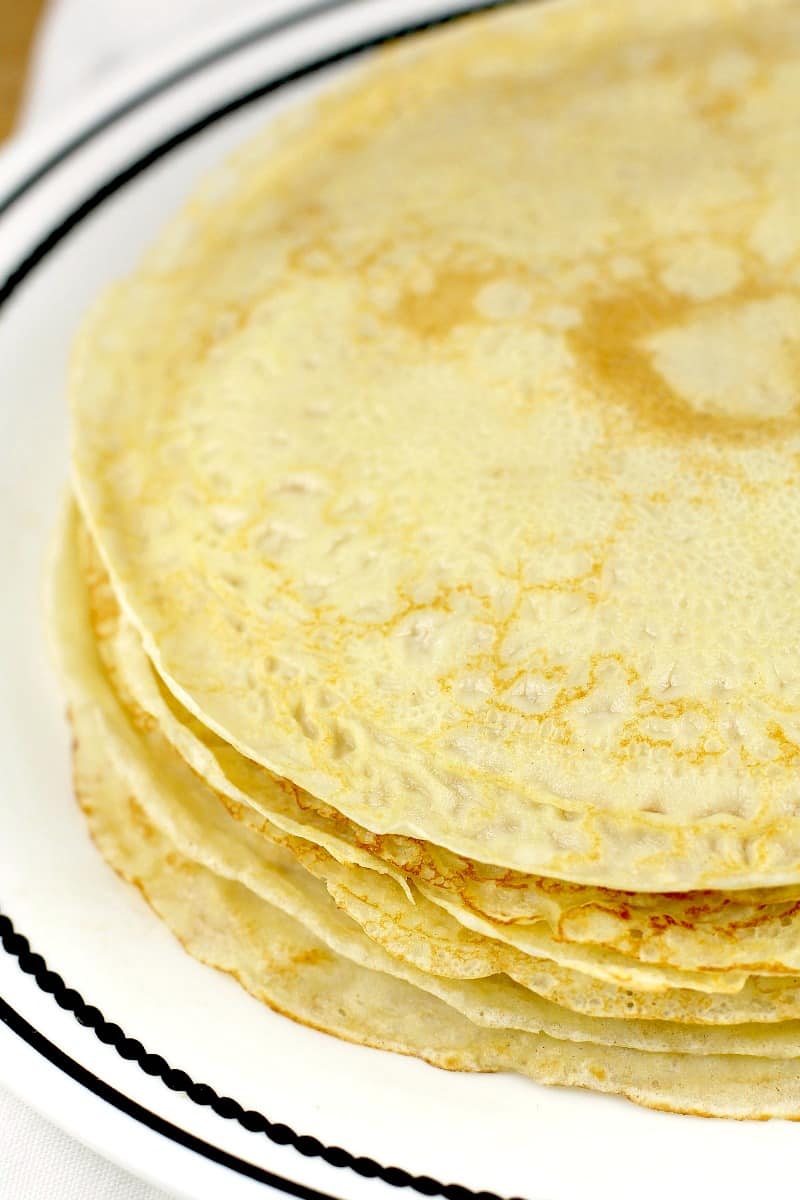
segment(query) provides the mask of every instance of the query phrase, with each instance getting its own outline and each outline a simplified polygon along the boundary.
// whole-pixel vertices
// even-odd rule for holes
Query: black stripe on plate
[[[97,1097],[148,1128],[220,1165],[233,1169],[243,1175],[305,1200],[335,1200],[332,1196],[290,1181],[225,1152],[153,1113],[102,1080],[65,1053],[36,1029],[0,997],[0,1021],[44,1058]]]
[[[0,307],[6,303],[16,289],[41,261],[86,217],[112,195],[120,190],[130,181],[169,153],[219,121],[282,88],[363,53],[428,30],[448,24],[466,15],[483,12],[506,6],[515,0],[481,0],[441,16],[398,28],[342,48],[247,90],[180,129],[121,170],[93,192],[45,236],[24,260],[11,271],[0,288]],[[89,135],[73,148],[73,152],[94,134]],[[120,113],[120,117],[132,111],[134,105]]]
[[[139,107],[206,68],[265,38],[284,32],[308,20],[344,6],[342,0],[321,0],[321,2],[302,7],[284,17],[261,23],[176,68],[109,109],[57,148],[0,199],[0,218],[33,187],[56,167],[98,135]],[[352,4],[366,0],[344,0]]]
[[[320,1158],[333,1167],[349,1169],[364,1178],[376,1178],[396,1188],[409,1188],[427,1197],[443,1196],[446,1200],[501,1200],[495,1193],[474,1191],[460,1184],[444,1184],[428,1176],[416,1176],[399,1167],[387,1167],[366,1156],[357,1156],[340,1147],[326,1145],[313,1136],[299,1134],[286,1124],[274,1122],[258,1111],[248,1110],[232,1097],[221,1096],[208,1084],[194,1081],[186,1071],[172,1067],[162,1055],[148,1051],[140,1041],[125,1034],[118,1024],[107,1021],[97,1006],[88,1005],[78,991],[67,986],[59,974],[51,970],[42,955],[32,951],[27,938],[16,932],[11,919],[0,911],[0,943],[7,954],[16,959],[22,973],[30,975],[38,987],[93,1034],[103,1044],[112,1047],[123,1060],[135,1063],[146,1075],[159,1079],[169,1090],[182,1093],[197,1106],[208,1107],[223,1120],[231,1120],[250,1133],[261,1134],[277,1145],[290,1146],[305,1157]],[[304,1200],[334,1200],[330,1196],[263,1169],[218,1148],[158,1116],[96,1076],[56,1046],[0,997],[0,1020],[52,1064],[107,1103],[165,1137],[217,1163]]]

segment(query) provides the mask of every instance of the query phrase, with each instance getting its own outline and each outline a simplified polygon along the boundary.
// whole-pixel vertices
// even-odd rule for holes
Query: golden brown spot
[[[537,723],[550,740],[565,745],[571,745],[575,739],[574,728],[569,719],[569,709],[574,705],[589,698],[601,683],[600,675],[602,668],[612,663],[617,665],[624,674],[627,686],[632,686],[639,678],[638,672],[618,651],[591,654],[588,664],[585,682],[571,686],[564,686],[559,689],[547,710],[540,712],[528,712],[523,715]],[[499,710],[520,715],[520,711],[509,703],[494,699],[491,704]],[[504,690],[497,684],[497,694]],[[508,684],[504,687],[508,695]],[[535,667],[530,673],[536,673]]]
[[[325,964],[331,962],[331,955],[323,949],[319,948],[310,948],[310,949],[293,953],[290,959],[292,965],[299,966],[313,966]]]
[[[778,760],[788,765],[795,765],[800,755],[800,746],[788,737],[781,725],[776,722],[771,722],[766,726],[766,731],[769,738],[779,749]]]
[[[130,714],[134,725],[139,731],[145,734],[150,733],[157,729],[158,723],[154,717],[139,706],[131,702],[125,706]]]
[[[740,106],[740,97],[733,90],[723,91],[699,101],[696,106],[699,115],[713,124],[717,124],[729,118]]]
[[[128,812],[132,825],[143,839],[148,842],[152,842],[155,836],[154,830],[144,810],[135,797],[131,795],[127,800],[127,804]]]
[[[480,319],[474,303],[477,293],[493,276],[494,270],[485,267],[477,268],[446,266],[438,271],[430,291],[406,290],[392,311],[392,318],[411,332],[424,339],[441,339],[449,335],[457,326],[476,321]]]
[[[597,603],[599,594],[594,585],[599,585],[604,565],[604,560],[595,559],[585,571],[578,575],[571,577],[529,584],[528,587],[531,592],[541,591],[546,592],[552,591],[564,593],[583,593],[586,600],[591,604]]]
[[[700,317],[716,317],[757,301],[771,300],[784,291],[776,285],[747,278],[724,297],[699,301],[669,291],[654,275],[645,284],[631,283],[624,289],[596,296],[583,306],[583,322],[566,333],[583,381],[593,398],[620,412],[627,409],[632,416],[636,430],[681,439],[709,437],[736,443],[760,441],[800,429],[800,412],[797,407],[782,415],[764,416],[757,411],[745,414],[721,410],[703,410],[669,384],[654,364],[653,353],[647,343],[657,335],[685,327]],[[800,346],[784,344],[785,355],[798,376],[798,394],[800,398]],[[731,346],[731,355],[739,352],[739,347]]]
[[[636,699],[637,715],[624,723],[619,736],[619,749],[614,756],[618,762],[623,763],[633,754],[645,748],[669,750],[674,757],[695,765],[700,765],[710,759],[718,758],[727,752],[728,746],[719,736],[716,730],[715,715],[712,706],[701,700],[684,697],[664,700],[654,697],[646,687]],[[672,725],[687,715],[701,716],[707,720],[709,728],[699,733],[694,745],[685,747],[677,746],[673,736],[658,737],[641,732],[641,721],[647,719],[662,720]]]

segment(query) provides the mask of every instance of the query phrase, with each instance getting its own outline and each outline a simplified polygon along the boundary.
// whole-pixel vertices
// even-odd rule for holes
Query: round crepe
[[[516,930],[486,924],[486,936],[466,937],[460,928],[449,926],[447,921],[430,905],[425,909],[435,937],[448,948],[452,961],[458,963],[458,974],[473,977],[508,969],[521,981],[526,981],[529,957],[539,955],[564,967],[582,972],[597,979],[659,992],[672,985],[704,991],[733,993],[739,991],[745,982],[744,973],[690,972],[632,962],[613,951],[559,944],[542,925]],[[101,637],[98,645],[116,689],[130,717],[150,745],[165,776],[173,778],[179,769],[152,712],[139,708],[134,694],[128,691],[126,665],[117,658],[118,645]],[[184,788],[191,788],[193,794],[206,795],[205,806],[208,811],[209,796],[221,799],[242,824],[267,836],[271,842],[289,846],[315,866],[320,862],[310,846],[303,850],[304,840],[314,832],[285,821],[289,832],[255,814],[249,806],[195,786],[195,775],[183,770]],[[98,618],[98,587],[93,588],[82,600],[71,536],[64,550],[62,597],[57,604],[64,611],[86,612],[80,627],[78,614],[73,619],[73,637],[89,658],[98,652],[91,646],[91,598],[94,594],[95,622]],[[99,708],[98,721],[119,719],[108,717],[117,707],[96,679],[96,687],[89,687],[82,703]],[[372,890],[373,905],[380,906],[382,893],[374,890],[372,873],[364,872],[362,886]],[[196,831],[192,845],[201,848],[204,835],[212,836],[214,820]],[[106,621],[113,621],[110,595],[103,588],[101,606]],[[457,912],[459,920],[471,925],[474,916]],[[351,874],[358,878],[361,867],[350,867]],[[104,735],[114,742],[114,733],[109,729]],[[535,977],[539,965],[538,960],[532,964]],[[195,855],[203,853],[200,848],[192,850]],[[217,814],[217,819],[225,821],[224,814]]]
[[[601,945],[642,961],[710,973],[693,984],[718,989],[720,982],[710,970],[795,974],[798,966],[798,895],[796,887],[746,892],[689,894],[674,896],[612,892],[512,873],[493,872],[484,866],[399,837],[377,839],[294,788],[241,757],[186,712],[160,688],[135,630],[123,615],[83,525],[79,530],[80,558],[88,583],[91,618],[101,657],[127,707],[140,711],[139,723],[156,723],[166,740],[228,804],[229,810],[256,829],[262,824],[249,809],[266,817],[273,841],[279,831],[315,842],[340,862],[359,868],[349,875],[376,912],[395,901],[393,889],[363,874],[363,867],[389,875],[410,894],[408,878],[417,884],[415,903],[420,903],[420,893],[481,934],[503,938],[535,955],[552,950],[553,940]],[[593,969],[585,959],[568,964],[635,987],[656,986],[645,972],[631,973],[630,966],[608,956]],[[484,961],[480,938],[470,941],[459,935],[477,976]],[[743,980],[730,974],[729,990],[738,990]],[[502,967],[519,978],[520,965]],[[428,904],[429,923],[436,920]]]
[[[760,1118],[776,1115],[796,1117],[800,1112],[796,1062],[740,1055],[691,1056],[558,1041],[543,1034],[477,1027],[447,1004],[390,975],[360,967],[337,954],[299,922],[235,882],[220,877],[179,854],[151,824],[102,755],[98,742],[76,747],[76,786],[99,848],[118,873],[133,882],[192,955],[231,974],[254,995],[288,1017],[351,1041],[422,1058],[430,1063],[451,1070],[488,1071],[514,1070],[542,1083],[578,1086],[621,1094],[646,1106],[699,1115]]]
[[[653,891],[800,881],[799,543],[785,534],[798,520],[800,261],[800,11],[788,0],[677,0],[669,6],[614,0],[604,4],[527,5],[418,42],[283,133],[255,143],[189,206],[131,278],[109,292],[82,331],[72,371],[75,482],[80,502],[127,611],[159,673],[182,702],[240,751],[375,832],[415,836],[482,862],[594,884]]]

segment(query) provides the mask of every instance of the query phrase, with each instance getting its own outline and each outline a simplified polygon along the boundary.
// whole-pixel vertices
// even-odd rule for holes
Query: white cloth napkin
[[[109,1163],[59,1130],[0,1088],[0,1200],[165,1200],[165,1193],[144,1183]]]
[[[25,128],[91,90],[124,62],[147,53],[149,48],[179,37],[183,28],[197,29],[198,25],[221,11],[218,0],[81,0],[51,0],[37,37],[28,87],[22,110],[21,128]],[[0,1088],[0,1200],[164,1200],[167,1194],[134,1178],[79,1144]],[[226,0],[225,10],[269,11],[270,0]]]

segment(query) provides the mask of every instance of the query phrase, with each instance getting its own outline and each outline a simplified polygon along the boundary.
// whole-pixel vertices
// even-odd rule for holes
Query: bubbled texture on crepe
[[[550,1083],[572,1083],[620,1092],[649,1105],[732,1115],[794,1114],[798,1103],[791,1077],[798,1039],[794,1024],[709,1031],[659,1024],[642,1027],[636,1022],[582,1021],[499,978],[460,987],[407,970],[358,936],[291,856],[277,849],[265,854],[224,815],[214,815],[213,795],[174,757],[170,766],[147,726],[138,732],[115,699],[96,652],[74,562],[66,552],[60,561],[56,629],[68,680],[76,738],[76,785],[97,843],[114,867],[135,882],[192,953],[233,973],[258,996],[296,1018],[356,1040],[417,1055],[454,1069],[514,1069]],[[453,1007],[431,1001],[428,991]]]
[[[635,960],[708,973],[693,984],[719,989],[711,969],[795,974],[797,969],[798,891],[788,887],[745,892],[672,895],[620,893],[507,872],[459,858],[430,845],[397,837],[375,838],[319,803],[240,756],[160,689],[135,631],[122,613],[89,536],[80,526],[81,560],[88,580],[93,630],[104,662],[127,706],[139,708],[142,721],[155,722],[166,739],[202,778],[256,828],[261,814],[288,834],[314,841],[340,862],[391,875],[401,885],[412,879],[430,900],[487,935],[505,937],[534,955],[553,955],[553,941],[594,944],[616,950]],[[622,983],[654,987],[659,972],[638,971],[607,954],[595,964],[591,955],[570,961],[566,946],[555,951],[559,961]],[[480,938],[465,941],[461,934],[463,962],[472,975],[487,974]],[[380,913],[392,891],[365,877],[373,909]],[[521,959],[510,956],[501,968],[523,981]],[[742,980],[730,974],[729,990],[739,990]],[[529,925],[539,923],[532,942]]]
[[[214,190],[198,197],[134,276],[110,292],[83,330],[73,367],[74,461],[80,501],[125,603],[162,675],[181,699],[238,748],[371,830],[421,837],[481,861],[596,884],[647,890],[766,884],[800,879],[797,544],[785,534],[797,522],[800,352],[800,12],[781,0],[685,0],[665,6],[615,0],[604,5],[540,5],[477,21],[391,58],[276,146],[253,145]]]
[[[522,983],[539,976],[539,957],[601,980],[660,992],[669,986],[727,993],[739,992],[745,981],[743,973],[686,972],[665,967],[641,965],[605,948],[575,947],[557,942],[544,924],[519,929],[494,928],[488,921],[482,933],[470,935],[460,924],[473,918],[458,912],[460,923],[454,925],[433,906],[414,902],[416,922],[425,930],[421,939],[428,955],[435,946],[441,972],[472,978],[506,970]],[[167,749],[175,744],[165,737],[151,712],[139,707],[135,694],[128,689],[129,673],[113,631],[119,612],[106,585],[92,572],[87,598],[93,629],[88,628],[80,635],[91,644],[92,634],[97,638],[97,647],[116,692],[159,763],[163,775],[174,778],[178,760]],[[287,846],[313,870],[317,870],[321,861],[303,841],[314,836],[314,828],[286,821],[279,810],[277,826],[254,811],[236,795],[211,791],[204,794],[218,797],[243,825],[268,837],[271,843]],[[361,875],[374,907],[396,900],[392,892],[382,893],[374,871]],[[192,837],[192,846],[198,847],[224,816],[211,807],[212,821],[200,822]],[[190,775],[184,768],[182,788],[195,798],[203,794],[195,780],[195,765]],[[362,868],[350,864],[350,877],[357,881]],[[108,700],[99,706],[108,713],[109,702],[113,713],[115,705]],[[114,741],[113,731],[107,727],[105,736]],[[90,690],[88,704],[99,697]],[[77,596],[79,583],[71,584]],[[322,849],[323,861],[330,856]]]
[[[355,920],[374,942],[413,967],[450,979],[482,979],[501,970],[528,990],[589,1015],[651,1018],[705,1024],[785,1021],[799,1011],[797,979],[741,978],[730,972],[723,979],[711,972],[692,977],[690,973],[653,972],[650,976],[606,955],[584,957],[581,972],[494,942],[492,929],[488,938],[465,929],[462,924],[415,893],[411,905],[392,881],[381,879],[378,872],[355,867],[346,849],[341,863],[322,846],[312,844],[320,837],[305,808],[306,823],[291,822],[287,833],[282,809],[275,813],[278,825],[263,816],[271,810],[251,807],[242,794],[198,788],[198,759],[192,760],[192,774],[185,774],[165,748],[179,744],[173,729],[167,737],[154,715],[164,716],[162,709],[141,709],[135,688],[143,679],[129,668],[136,639],[116,636],[127,627],[85,534],[81,539],[83,567],[88,576],[88,587],[79,580],[75,550],[69,542],[64,553],[69,582],[62,590],[72,590],[77,599],[61,608],[86,608],[82,629],[72,628],[71,642],[86,645],[86,655],[100,656],[114,688],[138,734],[157,763],[146,787],[156,790],[161,802],[149,814],[181,845],[208,865],[219,850],[219,831],[226,821],[209,799],[213,794],[239,823],[268,841],[268,854],[274,856],[276,846],[286,847],[314,876],[323,880],[339,908]],[[675,922],[668,913],[673,897],[627,896],[628,903],[637,902],[665,927]],[[111,725],[107,703],[98,705],[105,713],[103,740],[112,745],[119,736],[118,702],[111,701]],[[95,672],[95,686],[87,686],[88,666],[80,663],[80,675],[87,693],[83,701],[96,708],[102,691]],[[206,820],[186,834],[187,798],[202,805]],[[596,908],[598,889],[567,888],[573,901],[582,890],[590,912]],[[171,803],[173,818],[166,819],[171,779],[184,801]],[[627,989],[600,984],[597,977],[627,982]],[[686,1032],[684,1042],[702,1043],[706,1035]],[[736,905],[735,897],[717,897],[717,908],[725,912],[725,901]],[[248,832],[242,839],[258,857],[258,847]],[[184,819],[183,833],[176,832],[174,813]],[[242,877],[241,861],[237,869],[227,868],[225,873]],[[139,777],[135,782],[137,793],[145,787]],[[548,945],[545,953],[552,955],[558,948]],[[249,885],[259,889],[248,872]]]

